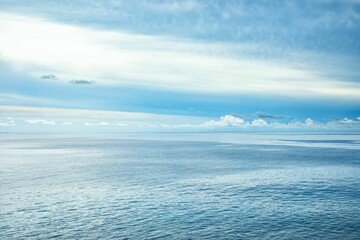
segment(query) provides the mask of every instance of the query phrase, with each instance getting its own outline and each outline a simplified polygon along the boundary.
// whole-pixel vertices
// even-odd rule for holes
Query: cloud
[[[116,123],[113,125],[121,127],[126,127],[130,125],[126,123],[125,123]]]
[[[256,119],[252,121],[250,125],[250,126],[254,126],[263,127],[268,125],[268,124],[265,120],[261,119]]]
[[[84,125],[87,126],[107,126],[110,124],[107,122],[102,121],[100,122],[85,122]]]
[[[255,112],[257,113],[247,114],[231,114],[234,116],[241,118],[245,120],[249,120],[249,121],[257,119],[265,119],[269,121],[280,120],[290,120],[293,118],[291,117],[283,116],[270,114],[261,112]]]
[[[346,118],[344,118],[341,120],[340,121],[341,123],[348,124],[354,123],[354,120],[350,119],[349,119],[345,117]]]
[[[186,116],[166,114],[160,114],[141,112],[108,111],[104,110],[69,109],[63,108],[30,107],[22,106],[8,106],[0,105],[0,114],[3,115],[15,118],[21,118],[25,120],[32,119],[39,119],[39,116],[47,119],[60,119],[64,121],[80,122],[97,123],[102,121],[107,122],[119,123],[120,121],[128,123],[139,123],[146,124],[155,123],[176,125],[177,124],[199,124],[209,119],[205,117]]]
[[[263,113],[261,112],[257,112],[256,114],[255,112],[255,116],[258,118],[265,119],[284,119],[288,117],[275,115]]]
[[[11,106],[0,106],[0,126],[15,126],[20,127],[23,125],[43,125],[52,126],[57,129],[79,129],[89,127],[105,127],[110,130],[120,129],[126,131],[189,131],[190,128],[193,131],[243,131],[253,130],[260,131],[299,131],[303,130],[310,131],[323,131],[360,130],[360,117],[354,118],[343,118],[326,122],[321,122],[308,118],[301,121],[295,120],[290,121],[281,119],[276,121],[267,121],[264,119],[258,118],[247,120],[233,114],[224,115],[216,119],[210,119],[207,117],[200,117],[149,113],[137,112],[129,112],[90,110],[69,109],[53,108],[29,107]],[[27,127],[27,130],[31,129]]]
[[[176,126],[182,128],[209,128],[213,129],[217,128],[221,129],[232,128],[233,130],[238,129],[240,130],[256,128],[256,129],[281,130],[308,130],[337,130],[356,129],[360,129],[360,120],[344,118],[340,120],[325,122],[325,123],[313,121],[310,117],[303,121],[280,122],[278,121],[268,122],[260,118],[247,121],[238,116],[234,115],[226,115],[217,120],[210,120],[198,125],[185,124]]]
[[[0,93],[0,105],[6,106],[7,105],[36,105],[42,105],[45,103],[48,105],[55,105],[60,106],[58,105],[69,106],[73,106],[74,102],[70,100],[60,99],[54,99],[42,97],[36,97],[28,95],[17,94],[11,93]]]
[[[91,85],[95,83],[95,81],[89,80],[91,81],[87,80],[74,80],[76,79],[70,81],[70,83],[77,85]]]
[[[15,121],[11,118],[0,118],[0,126],[14,126],[16,125]]]
[[[251,127],[263,127],[268,125],[268,124],[265,120],[261,119],[255,119],[250,122],[246,121],[240,117],[235,115],[226,115],[221,117],[220,118],[217,122],[217,120],[211,120],[204,123],[199,126],[203,127],[207,127],[214,128],[220,127],[223,128],[230,127],[234,128],[238,127],[242,128]]]
[[[207,127],[236,127],[243,126],[245,123],[246,122],[242,119],[236,116],[232,115],[225,115],[220,118],[220,120],[216,121],[214,120],[208,121],[202,124],[202,126]]]
[[[360,83],[355,81],[344,81],[335,77],[323,76],[323,72],[304,67],[300,64],[293,64],[285,59],[270,59],[262,58],[252,54],[254,49],[261,49],[265,46],[252,44],[211,43],[175,38],[134,34],[117,31],[104,31],[76,26],[53,23],[39,19],[22,17],[11,14],[2,13],[0,19],[0,45],[1,59],[20,70],[25,75],[37,77],[39,72],[56,70],[56,74],[61,81],[81,85],[87,85],[95,83],[100,86],[125,86],[185,92],[208,93],[229,93],[264,94],[297,97],[333,97],[351,99],[360,99]],[[233,49],[243,49],[238,53]],[[93,80],[80,80],[84,78]]]
[[[24,121],[29,124],[34,124],[49,125],[56,125],[56,122],[52,120],[40,119],[29,119]]]
[[[31,97],[23,95],[10,93],[0,93],[0,103],[3,104],[9,103],[13,104],[19,102],[30,103],[28,102],[35,103],[39,103],[49,99],[45,99],[36,97]]]
[[[307,126],[311,126],[314,125],[314,121],[310,118],[307,118],[305,121],[305,125]]]
[[[42,79],[57,80],[57,77],[55,75],[49,74],[51,75],[42,75],[41,77]]]
[[[339,126],[356,127],[360,127],[360,117],[354,118],[355,119],[350,119],[346,117],[338,120],[336,120],[331,121],[327,124],[330,126]]]

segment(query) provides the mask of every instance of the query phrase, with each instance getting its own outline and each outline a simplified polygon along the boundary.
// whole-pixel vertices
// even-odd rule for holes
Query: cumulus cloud
[[[245,124],[245,121],[242,119],[236,116],[232,115],[226,115],[219,118],[221,119],[217,121],[215,120],[211,120],[204,123],[203,122],[203,126],[208,127],[237,127],[241,126]]]
[[[243,128],[250,127],[263,127],[268,125],[268,123],[263,119],[255,119],[251,121],[246,121],[242,118],[236,115],[226,115],[219,118],[221,119],[218,120],[210,120],[200,125],[203,127],[208,127],[212,128],[221,127],[239,127]]]
[[[48,75],[42,75],[41,77],[42,79],[57,80],[57,77],[54,75],[50,74]]]
[[[268,124],[265,120],[261,119],[256,119],[252,121],[250,125],[253,126],[257,126],[262,127],[268,125]]]
[[[95,81],[91,80],[86,80],[80,79],[82,80],[73,79],[75,80],[71,80],[70,83],[77,85],[91,85],[95,83]]]
[[[349,119],[345,117],[345,119],[344,117],[341,121],[340,119],[340,122],[346,124],[350,124],[354,122],[352,119]]]
[[[305,121],[305,125],[307,126],[311,126],[314,125],[314,121],[310,118],[307,118]]]
[[[360,127],[360,117],[359,117],[352,119],[346,117],[338,120],[334,120],[327,123],[327,125],[334,127],[341,127],[356,128]]]
[[[310,118],[308,118],[303,121],[295,121],[285,122],[277,121],[267,122],[266,120],[259,118],[250,120],[246,120],[236,115],[226,115],[217,120],[213,120],[207,121],[202,124],[198,125],[188,125],[190,124],[179,125],[176,127],[191,128],[197,128],[195,127],[204,128],[230,128],[249,129],[254,128],[279,129],[288,130],[297,129],[302,130],[300,129],[327,130],[341,129],[356,128],[360,128],[360,121],[356,119],[352,119],[344,118],[340,120],[327,122],[323,123],[314,121]]]

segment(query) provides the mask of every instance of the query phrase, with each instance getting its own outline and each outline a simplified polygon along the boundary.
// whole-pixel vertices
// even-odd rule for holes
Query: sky
[[[53,0],[0,0],[0,132],[86,131],[133,132],[213,132],[333,131],[360,132],[360,0],[251,1],[225,0],[139,0],[135,1]]]

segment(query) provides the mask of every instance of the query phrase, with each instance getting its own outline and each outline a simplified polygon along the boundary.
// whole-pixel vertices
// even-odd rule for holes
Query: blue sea
[[[360,239],[360,134],[254,134],[210,133],[146,133],[68,134],[52,133],[27,134],[1,133],[0,138],[0,239],[205,239]]]

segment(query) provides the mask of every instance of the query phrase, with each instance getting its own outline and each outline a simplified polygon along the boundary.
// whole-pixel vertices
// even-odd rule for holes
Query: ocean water
[[[360,135],[356,134],[212,134],[208,133],[142,134],[20,134],[2,133],[0,137],[0,239],[221,239],[360,239]]]

